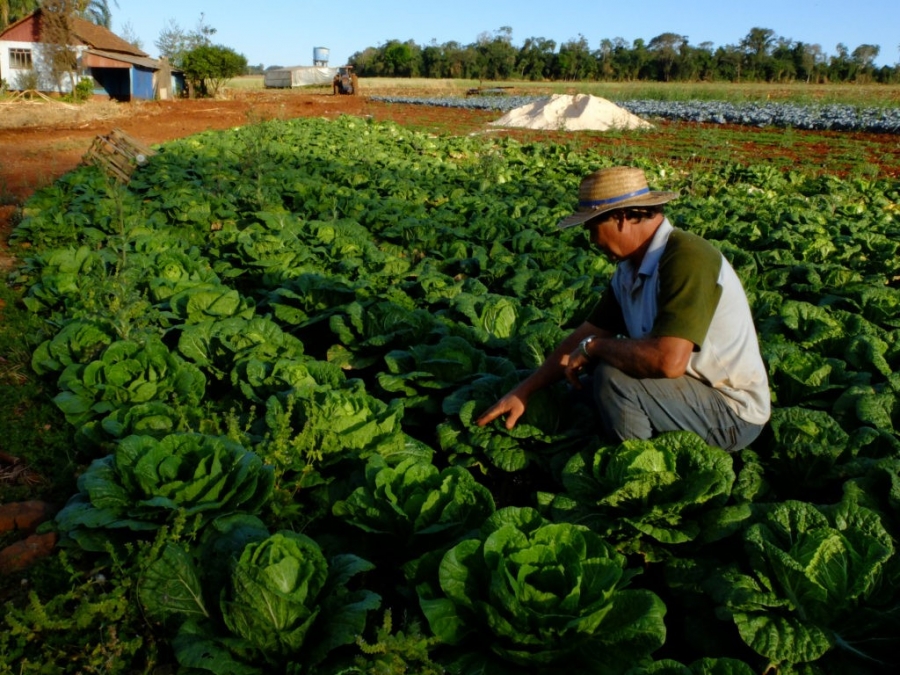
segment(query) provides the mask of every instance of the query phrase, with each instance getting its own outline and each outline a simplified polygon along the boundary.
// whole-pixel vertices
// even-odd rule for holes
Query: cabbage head
[[[900,601],[891,582],[895,543],[876,513],[847,499],[833,506],[820,506],[798,501],[786,501],[770,506],[758,522],[746,529],[745,536],[747,570],[726,569],[707,585],[723,604],[723,611],[732,617],[744,642],[773,664],[789,665],[816,661],[826,655],[856,660],[856,667],[896,661],[896,638],[900,631]]]
[[[270,662],[278,663],[304,649],[300,659],[308,663],[318,661],[334,647],[353,642],[365,627],[367,612],[380,604],[380,597],[368,591],[348,591],[346,581],[357,573],[373,569],[371,563],[350,555],[338,556],[329,563],[316,542],[305,535],[285,531],[276,533],[262,541],[248,544],[243,550],[233,570],[230,587],[225,589],[220,603],[224,622],[232,633],[246,640]],[[315,635],[315,639],[306,640],[311,633]]]
[[[88,550],[103,550],[106,537],[112,531],[152,531],[169,522],[180,512],[204,524],[217,517],[235,513],[258,514],[271,496],[275,473],[259,456],[227,438],[196,433],[175,433],[159,439],[149,436],[128,436],[117,445],[114,454],[94,461],[78,479],[78,492],[56,516],[58,527]]]
[[[677,544],[695,540],[701,532],[701,517],[712,509],[723,506],[730,495],[735,478],[731,456],[723,450],[709,445],[693,432],[678,431],[662,434],[650,440],[627,440],[617,445],[606,445],[574,455],[566,464],[562,476],[565,493],[555,496],[543,495],[542,499],[555,519],[587,524],[594,530],[619,542],[638,542],[645,537],[664,544]]]
[[[553,669],[571,667],[580,672],[619,673],[642,662],[665,641],[664,603],[650,591],[625,589],[636,572],[624,569],[625,558],[601,537],[585,527],[568,523],[552,524],[530,508],[508,507],[495,512],[483,525],[479,538],[465,540],[446,552],[439,566],[437,587],[427,582],[418,586],[420,604],[434,634],[447,645],[478,641],[503,661],[519,666]]]
[[[414,457],[405,459],[393,467],[380,455],[374,455],[368,459],[365,473],[366,485],[359,487],[344,500],[336,502],[333,507],[334,514],[363,531],[389,538],[404,551],[428,549],[444,543],[448,546],[471,530],[476,530],[495,509],[493,496],[487,488],[477,482],[469,471],[462,467],[450,467],[440,470],[430,462]]]

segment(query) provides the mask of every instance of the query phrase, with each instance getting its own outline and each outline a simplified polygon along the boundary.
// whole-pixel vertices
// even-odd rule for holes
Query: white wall
[[[58,84],[49,74],[50,70],[43,55],[43,45],[38,43],[1,40],[0,45],[0,78],[4,79],[11,90],[18,90],[18,80],[19,74],[26,71],[11,68],[9,54],[11,49],[30,49],[32,53],[32,63],[35,70],[39,75],[39,90],[66,93],[70,92],[72,87],[72,79],[65,75]],[[79,56],[86,48],[82,46],[74,48]],[[81,78],[76,76],[76,81]]]

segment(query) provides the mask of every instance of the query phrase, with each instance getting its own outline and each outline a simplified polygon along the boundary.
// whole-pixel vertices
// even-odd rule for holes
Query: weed
[[[422,635],[420,627],[417,622],[409,622],[406,631],[400,630],[392,632],[392,612],[385,611],[382,625],[377,629],[375,641],[370,643],[358,636],[356,643],[363,655],[357,657],[355,661],[356,672],[368,675],[402,675],[409,672],[413,672],[419,675],[439,675],[446,672],[443,668],[432,662],[429,656],[429,651],[438,641],[437,637],[427,638]]]
[[[146,621],[137,598],[137,586],[144,570],[155,560],[166,543],[179,541],[184,519],[169,528],[162,528],[153,541],[139,542],[119,550],[108,547],[106,559],[85,558],[76,550],[61,549],[52,557],[42,560],[25,572],[8,579],[9,588],[3,593],[7,598],[0,637],[0,675],[58,673],[100,673],[111,675],[155,672],[159,651],[151,626]]]
[[[72,447],[72,431],[51,399],[43,383],[32,373],[29,355],[46,334],[43,324],[20,305],[20,296],[5,283],[0,282],[0,370],[0,427],[3,431],[0,440],[0,448],[7,455],[21,460],[42,476],[43,480],[35,482],[8,481],[0,484],[0,502],[38,498],[58,502],[65,500],[74,492],[75,467],[64,449]]]

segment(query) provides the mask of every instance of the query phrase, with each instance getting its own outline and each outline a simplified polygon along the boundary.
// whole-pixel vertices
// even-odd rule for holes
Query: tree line
[[[778,36],[773,29],[754,27],[738,44],[715,47],[710,41],[691,46],[687,36],[666,32],[649,40],[637,39],[630,44],[622,38],[604,38],[594,50],[582,34],[559,45],[552,39],[529,37],[519,47],[513,44],[511,27],[505,26],[492,33],[482,33],[473,44],[463,45],[454,41],[438,44],[434,41],[425,46],[409,41],[390,40],[378,47],[367,47],[348,58],[359,76],[449,78],[492,80],[570,81],[710,81],[783,83],[800,81],[820,84],[829,82],[900,83],[900,65],[877,67],[875,61],[881,51],[879,45],[863,44],[852,50],[842,43],[837,45],[835,55],[826,55],[821,46]]]

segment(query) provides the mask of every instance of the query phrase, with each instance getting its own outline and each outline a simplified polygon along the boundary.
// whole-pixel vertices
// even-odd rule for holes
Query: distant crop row
[[[900,108],[862,108],[844,104],[806,105],[790,103],[753,103],[739,104],[717,101],[685,101],[627,100],[614,103],[640,117],[704,123],[735,124],[764,127],[769,126],[810,130],[860,131],[875,133],[900,133]],[[541,100],[535,96],[497,96],[428,98],[416,97],[379,96],[372,99],[384,102],[505,111]]]

